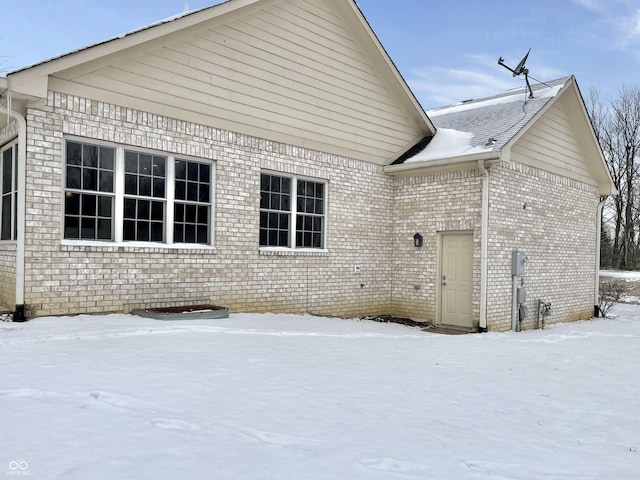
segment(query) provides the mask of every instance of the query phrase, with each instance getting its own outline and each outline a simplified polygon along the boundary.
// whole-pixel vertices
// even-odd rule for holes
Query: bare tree
[[[637,267],[638,258],[638,222],[640,218],[640,206],[636,200],[640,179],[637,158],[640,153],[640,87],[629,87],[623,86],[618,92],[617,96],[605,103],[600,98],[596,90],[591,90],[588,105],[588,109],[597,137],[602,149],[614,183],[620,194],[611,201],[610,208],[614,209],[613,244],[613,264],[623,269],[631,269]]]
[[[599,309],[602,317],[606,317],[608,313],[615,304],[620,302],[622,298],[627,292],[626,286],[622,281],[614,279],[607,279],[600,282],[599,301]]]

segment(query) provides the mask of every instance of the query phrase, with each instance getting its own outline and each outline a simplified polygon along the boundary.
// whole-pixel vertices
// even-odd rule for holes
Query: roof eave
[[[391,165],[384,167],[384,172],[391,175],[396,175],[410,172],[414,170],[423,170],[431,168],[450,166],[459,166],[462,164],[475,162],[483,160],[486,161],[501,159],[501,150],[492,150],[490,151],[452,157],[415,162],[411,162],[395,165]]]
[[[262,0],[229,0],[223,3],[195,11],[187,15],[172,17],[141,28],[61,55],[17,70],[7,74],[12,80],[12,90],[22,93],[42,98],[46,97],[48,81],[48,76],[54,73],[74,67],[111,54],[149,42],[176,31],[194,26],[209,20],[232,12],[256,3]]]
[[[576,80],[572,76],[574,87],[579,99],[580,108],[589,124],[589,129],[590,137],[596,146],[598,154],[598,159],[597,161],[599,169],[605,178],[605,181],[599,185],[599,193],[602,195],[618,195],[619,193],[615,185],[608,167],[594,128],[581,92]]]
[[[620,193],[619,192],[612,183],[608,182],[603,182],[605,183],[601,183],[598,187],[598,192],[600,195],[607,196],[616,196]]]
[[[361,10],[354,0],[347,1],[361,25],[366,32],[375,46],[379,54],[384,60],[389,70],[402,89],[407,98],[415,111],[417,116],[426,128],[422,133],[435,135],[436,127],[428,116],[411,89],[377,36]]]
[[[531,126],[535,124],[536,122],[555,102],[571,85],[575,83],[575,77],[571,76],[558,92],[552,97],[546,103],[538,112],[527,121],[513,137],[506,142],[503,148],[506,150],[512,148],[518,140],[524,136]]]

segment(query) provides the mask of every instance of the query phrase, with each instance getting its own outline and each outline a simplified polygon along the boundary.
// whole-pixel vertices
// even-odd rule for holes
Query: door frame
[[[456,230],[452,231],[437,231],[437,269],[435,282],[436,284],[436,326],[443,326],[442,319],[442,271],[444,248],[444,244],[443,240],[444,236],[455,235],[470,235],[474,241],[474,230]],[[472,292],[475,293],[476,285],[473,279],[476,278],[472,276]],[[474,271],[473,256],[475,253],[475,247],[474,245],[472,256],[472,272]],[[474,296],[472,293],[472,309],[473,305]],[[476,318],[473,318],[473,322],[475,323]]]

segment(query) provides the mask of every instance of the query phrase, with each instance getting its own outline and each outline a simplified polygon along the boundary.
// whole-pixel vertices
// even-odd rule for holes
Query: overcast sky
[[[514,78],[496,62],[501,55],[510,66],[515,66],[528,49],[532,49],[527,65],[533,78],[543,81],[574,74],[585,96],[589,88],[596,88],[604,97],[615,94],[622,85],[640,85],[640,0],[365,0],[356,1],[409,85],[426,109],[491,94],[522,85],[524,80]],[[115,36],[184,11],[184,0],[22,0],[4,8],[0,36],[0,54],[3,73]],[[192,10],[221,2],[216,0],[189,0],[188,6]]]

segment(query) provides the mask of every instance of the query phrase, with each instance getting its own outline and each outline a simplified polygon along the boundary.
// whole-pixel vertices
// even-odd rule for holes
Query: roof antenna
[[[529,98],[534,98],[533,92],[529,81],[528,76],[529,70],[525,67],[525,63],[528,58],[531,48],[524,57],[519,63],[515,69],[511,68],[504,63],[504,58],[500,57],[497,63],[513,73],[513,78],[524,74],[526,83],[529,93]]]
[[[189,12],[189,8],[188,1],[185,1],[184,8],[184,13],[188,13]]]

